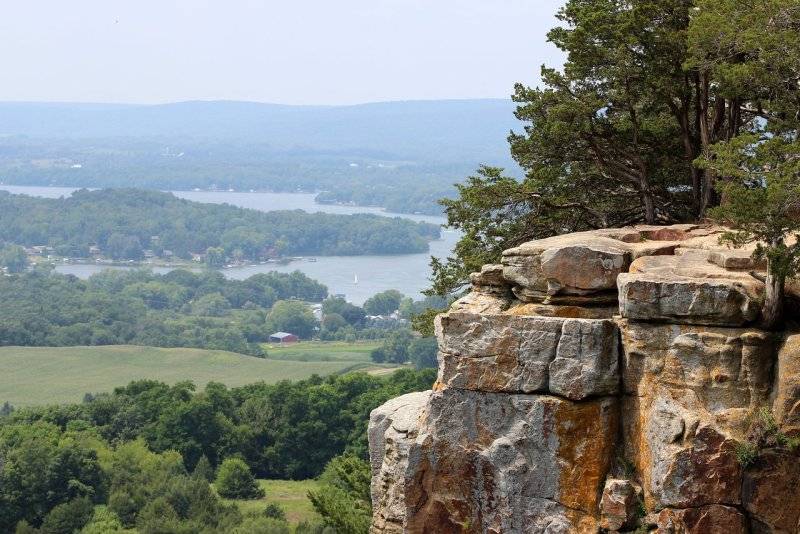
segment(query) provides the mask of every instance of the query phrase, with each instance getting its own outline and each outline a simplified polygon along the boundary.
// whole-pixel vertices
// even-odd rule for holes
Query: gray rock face
[[[745,470],[737,458],[737,446],[754,435],[750,426],[764,407],[772,407],[776,430],[800,437],[800,337],[766,333],[750,326],[758,319],[764,285],[745,270],[761,268],[746,252],[722,250],[718,242],[720,227],[678,225],[599,230],[533,241],[504,252],[501,265],[489,265],[471,277],[473,290],[436,319],[440,351],[438,380],[431,392],[400,397],[372,412],[369,433],[372,467],[373,533],[568,533],[627,532],[648,525],[663,534],[737,534],[747,532],[800,532],[800,500],[796,499],[800,478],[796,453],[765,451]]]
[[[613,397],[577,403],[550,396],[485,393],[447,389],[431,396],[425,411],[425,423],[415,430],[413,441],[408,431],[402,432],[402,445],[397,447],[396,431],[374,412],[370,428],[371,444],[383,440],[386,444],[383,454],[391,458],[392,451],[403,449],[400,461],[382,461],[374,476],[373,497],[377,516],[373,523],[373,532],[403,531],[408,532],[509,532],[554,533],[589,532],[597,528],[600,487],[609,466],[618,423],[617,401]],[[393,488],[391,480],[401,473],[402,491]],[[392,417],[407,420],[395,410]]]
[[[625,318],[649,321],[665,321],[686,324],[713,325],[737,327],[754,322],[759,316],[763,284],[748,274],[729,271],[689,254],[678,256],[659,256],[639,258],[631,267],[631,272],[620,274],[618,280],[620,314]]]
[[[616,276],[626,270],[632,256],[621,241],[588,233],[561,236],[530,242],[504,252],[502,261],[504,279],[514,284],[514,294],[523,301],[535,302],[547,299],[554,302],[580,301],[580,297],[596,295],[615,290]]]
[[[371,412],[368,432],[372,473],[371,493],[374,512],[373,521],[373,532],[404,532],[408,505],[406,495],[415,490],[408,490],[408,485],[413,483],[416,465],[409,462],[409,456],[419,432],[428,402],[432,391],[406,394],[391,400]]]
[[[549,392],[577,400],[591,396],[615,394],[619,391],[618,358],[619,337],[617,327],[611,320],[564,319],[555,359],[549,364]]]
[[[757,330],[639,323],[624,320],[620,322],[623,351],[623,380],[626,396],[623,401],[623,429],[626,454],[640,475],[646,503],[649,509],[695,507],[715,504],[738,505],[741,501],[741,468],[735,453],[737,441],[744,439],[750,422],[759,408],[769,402],[771,361],[775,348],[773,336]]]
[[[453,312],[439,316],[435,322],[440,351],[440,366],[439,381],[449,387],[479,391],[519,393],[548,392],[577,400],[592,396],[615,394],[619,391],[618,358],[618,333],[613,321],[600,319],[571,319],[515,315],[515,309],[499,314],[480,314]]]

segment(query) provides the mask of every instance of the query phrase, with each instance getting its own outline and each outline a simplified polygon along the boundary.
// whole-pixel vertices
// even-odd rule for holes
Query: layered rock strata
[[[651,531],[674,533],[800,532],[800,458],[787,444],[800,433],[800,338],[756,329],[764,285],[748,271],[763,268],[743,253],[716,245],[721,228],[677,224],[669,227],[644,226],[572,234],[527,243],[504,252],[501,265],[488,265],[472,276],[472,291],[435,320],[440,351],[438,380],[432,391],[401,396],[372,411],[369,433],[372,470],[373,532],[420,532],[543,533]],[[754,453],[751,446],[754,423],[769,413],[772,434],[782,445]]]

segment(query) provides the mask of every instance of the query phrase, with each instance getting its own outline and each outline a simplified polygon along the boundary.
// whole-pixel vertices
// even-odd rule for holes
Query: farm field
[[[181,348],[160,348],[137,346],[41,347],[0,347],[0,404],[7,401],[16,406],[55,403],[79,402],[86,393],[106,392],[137,379],[152,379],[172,383],[189,379],[201,388],[210,381],[217,381],[232,387],[262,380],[269,383],[287,379],[294,380],[304,379],[314,374],[324,375],[359,370],[382,373],[389,372],[391,368],[370,363],[368,349],[365,356],[358,356],[363,347],[350,352],[342,345],[332,351],[338,355],[331,361],[305,361],[262,359],[224,351]],[[311,351],[321,357],[324,347],[318,346]]]
[[[293,525],[303,521],[311,521],[320,519],[307,496],[308,492],[319,488],[319,482],[315,480],[296,481],[292,480],[258,480],[259,485],[266,491],[264,499],[248,500],[226,500],[226,502],[235,503],[243,513],[252,512],[262,513],[268,503],[276,503],[281,506],[286,513],[287,521]]]
[[[335,361],[370,362],[370,352],[381,345],[381,341],[359,341],[350,343],[339,341],[302,341],[297,343],[284,345],[274,344],[263,344],[262,346],[268,354],[267,358],[273,360],[317,362]]]

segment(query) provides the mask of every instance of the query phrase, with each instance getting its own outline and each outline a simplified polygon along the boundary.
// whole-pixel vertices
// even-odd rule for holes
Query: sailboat
[[[354,274],[354,279],[353,284],[356,285],[358,284],[358,278],[357,274]]]

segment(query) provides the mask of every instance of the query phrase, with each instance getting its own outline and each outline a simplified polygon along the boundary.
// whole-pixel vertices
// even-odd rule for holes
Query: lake
[[[289,272],[299,270],[326,285],[331,293],[342,293],[350,301],[359,304],[376,293],[389,289],[396,289],[408,296],[420,299],[422,290],[428,287],[430,272],[429,262],[431,255],[442,258],[450,254],[459,237],[459,232],[442,230],[442,239],[430,242],[430,253],[395,255],[342,256],[317,256],[313,262],[306,259],[292,262],[286,265],[269,264],[246,266],[222,270],[227,278],[243,279],[256,274],[270,271]],[[226,203],[240,207],[266,211],[299,209],[309,212],[320,212],[342,214],[371,213],[383,216],[400,217],[442,225],[446,220],[442,217],[390,213],[380,208],[318,204],[314,202],[314,194],[294,193],[189,191],[172,192],[180,198],[207,203]],[[0,190],[7,190],[13,193],[50,198],[69,196],[76,188],[14,186],[0,185]],[[55,268],[59,272],[84,278],[108,268],[127,268],[102,265],[61,264]],[[159,273],[169,272],[168,268],[153,268]],[[357,276],[358,283],[353,283]]]

